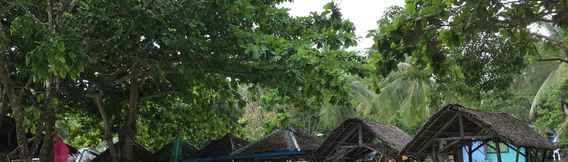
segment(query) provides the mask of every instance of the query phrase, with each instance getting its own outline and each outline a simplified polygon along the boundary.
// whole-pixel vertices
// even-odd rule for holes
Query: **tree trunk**
[[[21,104],[21,94],[15,94],[18,92],[15,92],[13,88],[9,88],[9,89],[13,89],[9,91],[10,95],[10,104],[12,108],[13,113],[16,127],[17,141],[18,145],[21,146],[20,158],[27,159],[27,161],[31,161],[32,156],[31,158],[29,151],[27,143],[26,131],[24,127],[24,114],[23,107]]]
[[[23,92],[17,92],[15,83],[11,79],[5,65],[0,65],[0,80],[6,89],[6,93],[8,96],[9,104],[12,109],[12,111],[16,126],[17,140],[18,146],[21,146],[21,150],[19,153],[19,157],[23,159],[28,159],[26,160],[31,161],[31,157],[29,155],[29,150],[27,144],[26,132],[24,126],[24,114],[23,107],[21,101]]]
[[[135,162],[135,157],[133,149],[135,141],[136,127],[138,108],[137,106],[139,97],[138,82],[134,74],[131,74],[130,85],[129,89],[128,110],[128,118],[126,124],[121,132],[122,139],[119,140],[123,141],[122,151],[122,155],[125,161],[131,162]]]
[[[22,92],[17,91],[16,86],[17,86],[14,82],[10,77],[10,73],[8,72],[5,58],[0,58],[1,63],[0,64],[0,81],[3,85],[4,91],[8,100],[7,106],[11,107],[16,126],[17,140],[18,145],[23,147],[19,153],[19,157],[27,161],[31,161],[31,157],[28,150],[26,133],[25,129],[23,125],[24,121],[24,115],[23,106],[21,102],[24,90],[20,91]],[[8,39],[6,30],[1,22],[0,24],[0,52],[8,51]],[[6,53],[0,53],[3,57]]]
[[[108,116],[103,106],[102,93],[102,92],[95,97],[95,102],[104,124],[104,137],[103,139],[109,150],[110,150],[112,162],[119,162],[120,157],[118,155],[116,151],[117,151],[114,145],[112,138],[112,132],[111,128],[112,126]]]
[[[53,111],[53,107],[50,106],[45,108],[48,110],[45,110],[41,113],[43,113],[45,118],[44,119],[43,123],[45,124],[45,133],[43,136],[42,143],[40,151],[40,161],[43,162],[52,162],[53,160],[53,138],[52,138],[55,132],[54,126],[56,121],[54,112]]]
[[[41,162],[53,162],[53,135],[56,133],[54,128],[56,119],[55,118],[54,106],[56,106],[51,104],[52,99],[52,95],[55,95],[53,86],[52,88],[52,83],[48,83],[46,87],[46,95],[43,108],[41,110],[41,119],[40,123],[41,123],[43,128],[40,127],[37,133],[39,134],[43,133],[43,136],[35,136],[38,137],[42,137],[41,141],[42,145],[39,153],[39,157]]]
[[[5,87],[2,85],[0,85],[0,128],[2,128],[3,123],[5,115],[4,112],[5,114],[5,108],[7,107],[6,105],[6,101],[4,100],[5,96]]]
[[[42,123],[44,127],[44,133],[42,141],[42,145],[40,151],[40,162],[52,162],[54,158],[53,151],[53,139],[54,135],[57,135],[54,127],[56,121],[55,110],[58,105],[53,105],[52,101],[56,100],[59,92],[59,83],[60,79],[56,76],[50,76],[47,81],[46,88],[45,107],[41,110],[44,117]],[[47,9],[46,7],[48,21],[47,23],[50,34],[50,41],[53,41],[54,36],[58,35],[56,28],[57,28],[57,15],[62,9],[62,4],[60,4],[60,1],[47,0]],[[56,96],[53,99],[52,96]],[[42,133],[41,131],[36,133]]]

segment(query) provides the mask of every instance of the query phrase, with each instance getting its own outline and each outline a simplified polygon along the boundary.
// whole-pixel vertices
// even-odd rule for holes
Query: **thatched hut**
[[[170,162],[174,153],[174,149],[178,143],[175,142],[177,141],[174,141],[167,144],[155,153],[154,152],[153,159],[157,162]],[[179,145],[180,145],[181,160],[182,159],[189,159],[195,156],[197,152],[196,148],[192,145],[188,143],[182,142],[180,141]]]
[[[313,159],[312,154],[319,148],[320,142],[317,138],[308,135],[299,129],[289,128],[282,128],[268,135],[263,138],[240,149],[231,154],[235,160],[240,161],[304,161]]]
[[[231,134],[228,134],[223,137],[219,139],[210,141],[205,147],[198,151],[196,158],[207,159],[215,159],[221,157],[227,157],[236,150],[241,148],[248,144],[249,144],[249,142],[241,138],[235,136]]]
[[[427,157],[436,162],[452,159],[457,162],[466,161],[472,161],[478,153],[480,149],[488,149],[478,156],[485,156],[481,160],[488,160],[488,156],[494,156],[496,159],[490,161],[502,162],[507,161],[544,161],[549,152],[553,149],[553,146],[531,128],[528,123],[520,120],[506,113],[501,113],[483,112],[467,108],[460,105],[448,105],[431,117],[418,132],[414,139],[403,149],[402,154],[423,162]],[[503,149],[509,150],[512,155],[510,159],[505,159]],[[489,155],[490,150],[495,151]]]
[[[358,161],[375,160],[379,161],[394,160],[401,160],[400,153],[406,144],[411,141],[411,137],[397,127],[375,123],[359,119],[348,119],[332,132],[328,136],[316,153],[317,161]]]
[[[148,151],[145,147],[139,144],[135,143],[133,147],[133,152],[135,156],[134,157],[136,158],[135,162],[153,162],[154,160],[152,156],[152,152]],[[112,161],[112,159],[111,154],[109,149],[108,149],[103,152],[96,158],[91,162],[107,162]],[[119,143],[115,143],[114,146],[118,150],[122,144],[122,142],[117,142]]]

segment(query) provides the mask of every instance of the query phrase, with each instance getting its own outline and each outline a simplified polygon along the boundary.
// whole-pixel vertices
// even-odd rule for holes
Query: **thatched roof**
[[[136,160],[136,162],[153,162],[154,160],[152,157],[152,153],[149,151],[143,146],[139,144],[135,143],[133,147],[135,149],[133,150]],[[108,149],[103,152],[96,158],[91,162],[107,162],[111,161],[111,154],[109,149]],[[120,147],[122,144],[122,142],[117,142],[119,143],[115,143],[114,146],[117,150],[118,153],[119,151]]]
[[[330,157],[338,151],[340,147],[347,144],[351,144],[355,145],[358,144],[358,129],[362,128],[361,132],[362,136],[362,142],[367,146],[375,148],[375,150],[385,151],[381,154],[389,154],[395,156],[399,154],[407,143],[411,141],[411,137],[397,127],[393,126],[380,124],[359,119],[348,119],[332,132],[328,136],[316,153],[317,157]],[[352,148],[351,152],[357,152],[356,148]],[[362,151],[371,152],[367,149],[359,149]]]
[[[320,146],[320,141],[316,138],[308,135],[298,129],[288,128],[282,128],[266,136],[260,140],[250,144],[232,153],[232,155],[241,156],[251,155],[256,153],[260,153],[278,151],[292,151],[297,152],[310,153],[316,150]]]
[[[463,117],[464,132],[465,136],[478,136],[482,135],[491,137],[493,139],[509,143],[518,146],[540,149],[551,149],[554,147],[531,128],[529,123],[520,120],[507,113],[495,112],[484,112],[464,107],[460,105],[452,104],[453,105],[448,105],[434,115],[424,124],[415,137],[405,148],[402,152],[412,155],[416,155],[422,147],[424,147],[436,132],[453,119],[460,113]],[[453,121],[452,124],[440,133],[440,137],[454,137],[459,136],[454,132],[460,132],[458,121]]]
[[[240,148],[244,147],[245,145],[249,144],[249,142],[245,140],[235,136],[231,134],[228,134],[223,137],[219,139],[210,141],[205,147],[198,151],[197,156],[198,157],[211,157],[228,156],[233,152]]]
[[[169,162],[173,152],[173,148],[175,143],[175,141],[173,141],[164,146],[153,155],[153,159],[157,162]],[[181,145],[181,159],[189,159],[195,156],[197,152],[197,149],[192,145],[188,143],[182,142]]]

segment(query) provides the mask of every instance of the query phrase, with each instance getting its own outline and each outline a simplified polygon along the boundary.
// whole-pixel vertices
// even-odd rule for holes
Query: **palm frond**
[[[334,128],[342,122],[347,119],[354,117],[355,111],[351,108],[347,106],[329,105],[322,107],[320,111],[320,124],[324,130],[331,130]]]
[[[533,121],[536,117],[539,105],[542,104],[542,103],[546,96],[546,92],[552,91],[554,89],[560,88],[564,82],[568,81],[568,64],[559,64],[558,68],[552,72],[551,72],[547,78],[540,87],[532,101],[531,106],[529,113],[529,118]]]
[[[426,118],[430,115],[430,97],[432,94],[432,85],[427,71],[422,71],[417,69],[409,64],[403,64],[399,70],[391,74],[380,83],[382,87],[379,94],[377,94],[367,88],[359,82],[353,82],[353,95],[359,103],[356,111],[362,116],[370,120],[388,123],[394,121],[395,116],[401,116],[402,120],[397,124],[403,124],[407,127],[414,128]]]

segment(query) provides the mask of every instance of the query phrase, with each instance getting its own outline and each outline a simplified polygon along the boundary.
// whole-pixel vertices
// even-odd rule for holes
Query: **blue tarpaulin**
[[[196,158],[194,159],[185,160],[182,162],[197,162],[210,161],[231,160],[256,159],[255,158],[277,157],[282,156],[289,156],[304,155],[304,151],[288,150],[282,150],[278,151],[274,151],[268,152],[256,153],[249,155],[239,155],[229,156],[209,157]]]

